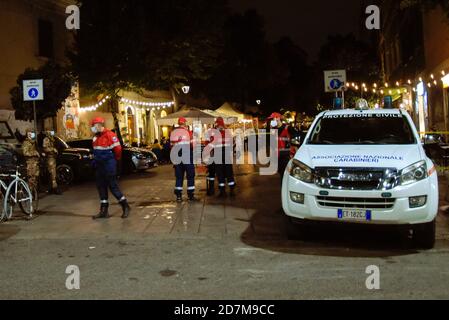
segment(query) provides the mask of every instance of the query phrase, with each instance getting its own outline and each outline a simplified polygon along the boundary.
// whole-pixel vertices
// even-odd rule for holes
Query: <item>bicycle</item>
[[[0,220],[10,220],[12,216],[14,207],[17,203],[18,204],[22,212],[30,218],[32,218],[33,213],[37,211],[38,205],[38,194],[36,189],[31,190],[27,182],[22,179],[19,171],[19,167],[16,167],[15,174],[0,174],[0,177],[13,178],[6,189],[6,183],[2,182],[1,184],[3,199],[3,209],[2,214]]]

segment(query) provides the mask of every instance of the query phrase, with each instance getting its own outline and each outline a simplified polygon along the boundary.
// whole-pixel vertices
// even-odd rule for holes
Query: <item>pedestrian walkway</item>
[[[0,239],[12,236],[22,239],[74,239],[98,237],[117,238],[141,238],[157,236],[182,237],[209,237],[220,238],[228,235],[239,236],[243,233],[256,230],[250,224],[251,218],[255,211],[278,212],[281,206],[278,176],[260,177],[255,166],[247,165],[235,165],[237,184],[237,198],[220,199],[206,196],[206,185],[205,172],[198,174],[196,181],[198,202],[188,202],[186,192],[183,193],[184,203],[177,203],[173,193],[174,179],[172,166],[162,166],[144,173],[130,175],[123,178],[120,184],[132,207],[131,217],[125,221],[120,218],[121,208],[116,204],[112,203],[110,210],[113,218],[103,221],[94,221],[90,218],[98,211],[98,198],[94,184],[90,182],[73,186],[61,196],[48,196],[40,201],[40,212],[32,221],[25,221],[19,216],[12,221],[4,224],[0,230]],[[256,228],[273,228],[270,221],[265,226],[261,225]],[[4,230],[15,230],[13,234]]]

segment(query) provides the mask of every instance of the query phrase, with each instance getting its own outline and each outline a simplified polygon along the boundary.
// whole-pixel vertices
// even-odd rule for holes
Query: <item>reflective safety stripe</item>
[[[195,190],[195,186],[191,187],[188,187],[187,190]]]
[[[235,182],[229,182],[228,185],[230,186],[234,186],[235,184]]]
[[[181,190],[182,192],[183,188],[184,187],[175,187],[175,190]]]
[[[190,143],[190,141],[185,141],[187,142],[173,142],[173,144],[178,145],[189,145]]]
[[[118,201],[121,202],[126,200],[126,197],[124,196]]]
[[[101,200],[100,203],[104,204],[108,204],[108,200]]]
[[[229,144],[217,144],[213,145],[215,147],[213,148],[226,147],[230,147],[233,145]]]
[[[215,181],[215,178],[213,178],[207,177],[206,180],[213,181]]]
[[[220,183],[219,186],[220,187],[224,187],[227,186],[223,183]]]
[[[116,143],[115,143],[107,147],[98,146],[94,146],[94,149],[97,150],[111,150],[115,148],[116,147],[120,146],[120,143],[118,142]]]

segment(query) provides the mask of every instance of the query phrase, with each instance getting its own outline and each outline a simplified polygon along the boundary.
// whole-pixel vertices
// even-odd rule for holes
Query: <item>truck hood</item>
[[[312,168],[323,167],[363,167],[386,168],[395,168],[399,170],[403,169],[408,166],[424,159],[420,145],[303,145],[296,154],[295,158]]]

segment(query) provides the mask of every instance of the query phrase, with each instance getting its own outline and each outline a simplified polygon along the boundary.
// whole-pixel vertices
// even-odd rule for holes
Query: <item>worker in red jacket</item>
[[[278,158],[278,172],[280,175],[282,181],[285,170],[291,158],[291,137],[288,126],[282,123],[282,115],[278,113],[272,113],[268,119],[270,121],[269,125],[270,129],[277,130],[278,138],[277,146]]]
[[[108,188],[119,202],[123,211],[122,218],[127,218],[130,212],[130,208],[127,200],[120,190],[117,181],[117,161],[121,160],[122,152],[122,147],[115,133],[105,128],[105,119],[98,117],[93,120],[91,129],[94,134],[93,143],[94,163],[96,170],[96,182],[101,204],[100,211],[93,219],[100,219],[109,218],[108,207],[109,207],[108,196]]]
[[[195,191],[195,166],[193,160],[193,132],[189,130],[186,119],[182,117],[178,119],[178,127],[170,134],[170,140],[172,149],[171,156],[177,158],[177,159],[172,158],[172,162],[175,162],[174,166],[176,182],[174,192],[178,202],[182,202],[183,185],[185,175],[187,178],[187,193],[189,201],[197,201],[194,195]]]
[[[206,187],[207,192],[207,196],[213,196],[215,193],[215,186],[216,170],[215,163],[212,158],[213,158],[214,153],[213,152],[213,145],[212,145],[214,133],[216,129],[214,125],[206,131],[205,138],[205,147],[210,148],[208,157],[205,160],[207,166]]]
[[[218,117],[216,120],[215,125],[220,135],[218,136],[212,136],[211,140],[214,150],[214,158],[219,157],[218,163],[215,163],[215,169],[218,180],[219,192],[219,197],[226,197],[226,182],[229,187],[231,197],[235,197],[235,190],[236,184],[233,171],[233,136],[231,131],[225,127],[224,118]]]

